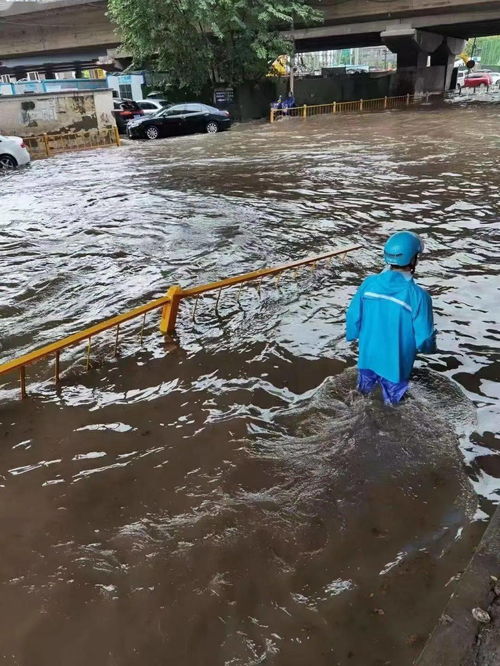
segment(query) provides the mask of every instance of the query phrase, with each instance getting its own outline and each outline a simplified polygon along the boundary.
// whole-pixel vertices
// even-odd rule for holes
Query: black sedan
[[[131,121],[127,127],[127,133],[130,138],[139,138],[156,139],[161,137],[199,132],[215,133],[230,128],[232,121],[229,112],[217,109],[208,105],[197,103],[182,103],[162,110],[155,115]]]

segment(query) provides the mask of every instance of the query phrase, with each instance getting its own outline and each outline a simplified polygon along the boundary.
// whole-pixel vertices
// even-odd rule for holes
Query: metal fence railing
[[[51,343],[37,350],[28,353],[0,365],[0,375],[15,372],[19,373],[20,390],[22,399],[27,397],[26,382],[26,370],[28,366],[44,359],[53,359],[54,363],[53,375],[56,384],[60,381],[61,369],[61,355],[62,351],[81,342],[86,342],[86,368],[90,368],[90,359],[92,340],[99,334],[114,328],[114,356],[117,352],[121,325],[142,317],[142,323],[140,331],[140,339],[142,340],[147,313],[161,308],[160,331],[164,334],[174,334],[177,316],[181,301],[189,299],[196,299],[208,292],[216,292],[216,311],[223,290],[237,285],[241,287],[246,283],[254,282],[259,292],[263,278],[275,276],[277,282],[283,274],[290,271],[297,271],[306,266],[315,267],[321,261],[330,261],[337,257],[341,259],[349,253],[361,248],[361,244],[341,249],[337,249],[324,254],[302,259],[272,268],[266,268],[219,281],[185,289],[177,285],[170,287],[165,296],[138,307],[123,314],[111,318],[57,341]],[[195,315],[198,301],[195,300],[193,319]]]
[[[429,95],[406,95],[380,98],[342,102],[335,102],[327,104],[313,105],[305,105],[298,107],[286,108],[282,109],[270,108],[270,121],[271,123],[282,118],[291,117],[300,117],[304,119],[308,117],[327,114],[348,113],[368,111],[375,111],[411,105],[428,99]]]
[[[111,146],[120,146],[120,139],[117,126],[99,130],[95,129],[74,133],[48,134],[22,137],[33,159],[38,159],[51,156],[58,153],[69,151],[76,151]]]

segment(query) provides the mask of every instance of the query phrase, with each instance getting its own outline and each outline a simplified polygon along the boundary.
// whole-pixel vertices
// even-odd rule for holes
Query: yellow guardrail
[[[382,110],[404,106],[408,106],[428,98],[428,93],[423,96],[406,94],[401,96],[370,99],[363,99],[345,102],[335,102],[327,104],[313,105],[306,105],[284,109],[270,108],[270,122],[272,123],[281,118],[290,117],[298,117],[305,118],[318,115]]]
[[[315,266],[318,262],[347,254],[361,248],[361,244],[288,263],[276,267],[260,269],[252,272],[210,283],[184,289],[177,285],[170,287],[165,296],[133,309],[121,315],[113,317],[81,331],[0,365],[0,375],[17,371],[19,372],[20,389],[22,399],[27,398],[26,383],[26,366],[49,357],[54,357],[54,379],[57,384],[60,380],[60,355],[63,350],[83,341],[87,340],[87,370],[90,366],[91,338],[105,331],[115,328],[114,356],[117,352],[121,324],[142,316],[141,341],[145,323],[145,317],[148,312],[161,308],[160,331],[164,334],[174,334],[177,315],[180,303],[184,299],[197,298],[204,293],[217,291],[216,308],[223,289],[253,281],[259,281],[258,285],[259,291],[262,279],[271,276],[279,276],[286,271],[309,265]]]
[[[85,150],[115,145],[120,147],[120,139],[118,130],[116,126],[100,130],[91,130],[73,133],[47,134],[23,137],[23,139],[33,159],[49,157],[60,152]]]

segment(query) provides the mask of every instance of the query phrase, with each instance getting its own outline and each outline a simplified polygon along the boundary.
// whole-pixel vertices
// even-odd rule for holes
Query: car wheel
[[[219,126],[217,122],[215,121],[209,121],[206,126],[206,132],[209,133],[217,133],[219,130]]]
[[[151,140],[153,140],[158,139],[160,134],[159,129],[155,126],[151,126],[146,129],[145,133],[147,138]]]
[[[18,166],[18,164],[16,160],[13,156],[6,154],[2,154],[4,155],[0,155],[0,168],[5,169],[12,169]]]
[[[487,91],[488,87],[486,84],[481,84],[478,86],[479,92],[483,92]]]

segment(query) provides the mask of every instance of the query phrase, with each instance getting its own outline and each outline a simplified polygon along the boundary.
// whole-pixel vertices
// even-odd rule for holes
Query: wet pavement
[[[14,384],[1,389],[0,472],[2,555],[0,562],[0,653],[5,663],[27,665],[251,664],[411,664],[426,640],[499,499],[498,384],[498,108],[487,104],[476,107],[429,108],[250,125],[216,136],[194,136],[54,158],[2,177],[0,341],[3,360],[161,295],[170,284],[192,285],[360,242],[364,249],[347,261],[262,286],[224,293],[217,314],[211,296],[199,301],[194,322],[191,303],[181,307],[177,339],[164,341],[156,334],[157,319],[150,315],[142,348],[137,328],[131,327],[121,341],[119,359],[107,359],[111,338],[96,346],[90,373],[82,373],[83,348],[64,356],[66,379],[58,391],[43,381],[51,372],[44,364],[30,369],[31,401],[16,403]],[[354,393],[355,350],[343,341],[344,308],[362,277],[380,268],[380,249],[387,234],[406,227],[424,235],[428,250],[417,277],[433,294],[440,352],[418,370],[411,399],[397,411]]]

